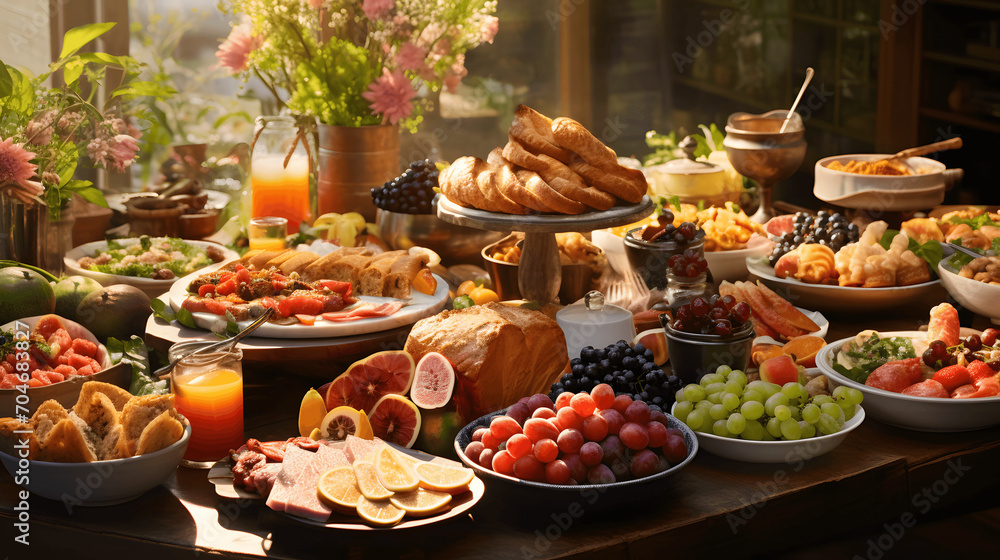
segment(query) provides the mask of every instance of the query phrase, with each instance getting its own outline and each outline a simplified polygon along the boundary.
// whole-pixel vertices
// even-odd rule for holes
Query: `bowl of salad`
[[[142,237],[92,242],[77,247],[65,254],[64,261],[68,273],[92,278],[105,286],[116,284],[128,284],[143,290],[151,299],[168,291],[176,280],[209,265],[238,258],[237,254],[221,245],[206,241],[184,240],[176,238],[140,236]]]
[[[943,368],[927,366],[922,358],[929,347],[926,331],[901,331],[880,333],[865,331],[855,336],[830,343],[817,354],[817,366],[828,379],[833,387],[844,385],[860,390],[864,395],[864,408],[871,418],[900,428],[930,432],[955,432],[976,430],[1000,424],[1000,396],[976,398],[949,398],[912,395],[874,387],[866,383],[874,371],[886,363],[917,359],[920,363],[922,380],[936,379],[935,374]],[[967,338],[973,335],[979,336],[978,331],[963,328],[960,335]],[[965,352],[958,346],[950,348],[954,352]]]

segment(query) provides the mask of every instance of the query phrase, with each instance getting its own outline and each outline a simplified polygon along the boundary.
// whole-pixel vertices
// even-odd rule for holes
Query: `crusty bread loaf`
[[[487,413],[515,403],[519,398],[541,392],[545,393],[560,374],[568,359],[565,338],[557,323],[540,312],[496,303],[490,303],[457,310],[446,311],[417,322],[410,333],[404,348],[417,361],[429,352],[439,352],[448,358],[456,368],[457,380],[454,397],[457,411],[466,422]]]

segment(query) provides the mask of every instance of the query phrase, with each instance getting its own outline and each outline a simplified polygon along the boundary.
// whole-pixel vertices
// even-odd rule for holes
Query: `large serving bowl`
[[[906,429],[931,432],[955,432],[976,430],[1000,424],[1000,397],[993,397],[969,399],[948,399],[910,396],[871,387],[848,378],[833,369],[832,364],[843,345],[855,337],[850,337],[833,342],[822,348],[817,355],[817,366],[834,387],[844,385],[857,389],[864,394],[864,407],[871,417],[884,423]],[[926,337],[926,333],[918,331],[900,331],[879,334],[885,336]]]
[[[646,502],[653,499],[667,487],[669,477],[687,466],[697,454],[699,443],[694,431],[671,415],[667,415],[669,427],[678,429],[683,432],[688,454],[684,460],[657,474],[643,478],[606,484],[557,485],[523,480],[486,469],[468,459],[463,450],[472,440],[472,434],[477,428],[488,427],[493,418],[503,415],[507,410],[501,410],[480,417],[463,428],[456,437],[454,445],[458,457],[492,488],[490,492],[504,496],[504,501],[523,509],[523,504],[532,504],[533,509],[543,508],[542,516],[551,512],[566,511],[567,505],[576,502],[587,512],[603,510]],[[588,499],[592,495],[596,499]]]
[[[61,501],[69,508],[80,506],[104,506],[122,503],[139,497],[160,484],[169,477],[178,466],[190,440],[191,428],[188,424],[181,439],[168,447],[152,453],[122,459],[98,461],[87,463],[62,463],[32,460],[28,461],[28,477],[17,477],[19,458],[0,452],[0,461],[11,475],[23,480],[22,486],[33,494],[53,500]]]
[[[138,288],[152,298],[166,293],[178,278],[156,279],[122,275],[111,274],[80,268],[78,264],[79,259],[92,256],[98,251],[103,251],[107,249],[107,241],[99,241],[85,244],[75,248],[67,253],[64,258],[66,269],[68,275],[79,275],[92,278],[104,286],[109,286],[117,284],[126,284]],[[184,240],[190,245],[203,248],[214,247],[223,253],[223,262],[238,258],[238,254],[224,246],[211,242],[195,240]],[[123,246],[128,246],[140,243],[138,238],[116,240]],[[206,268],[212,264],[210,261]]]
[[[507,236],[482,248],[481,254],[482,262],[488,271],[494,289],[497,293],[501,300],[516,300],[522,298],[519,285],[519,264],[494,259],[491,255],[498,246],[509,244],[511,240]],[[559,300],[563,305],[575,302],[591,291],[594,278],[594,270],[588,263],[575,262],[561,265],[561,273],[560,288],[558,294]]]
[[[399,213],[378,209],[376,215],[376,222],[383,238],[391,249],[406,250],[415,246],[426,247],[436,252],[448,264],[479,264],[480,249],[504,237],[506,233],[471,228],[446,222],[433,214],[413,214]]]
[[[829,165],[834,162],[847,163],[851,161],[875,161],[888,158],[890,154],[852,154],[823,158],[815,164],[815,177],[814,194],[821,200],[852,208],[862,208],[886,211],[903,211],[936,206],[943,200],[945,190],[964,175],[961,169],[946,169],[945,165],[935,160],[921,157],[906,158],[904,162],[919,173],[903,176],[866,175],[830,169]]]
[[[839,432],[829,435],[821,435],[803,440],[758,441],[721,437],[714,434],[702,432],[697,433],[701,447],[712,454],[731,460],[752,463],[779,463],[794,464],[806,461],[830,452],[842,443],[849,433],[861,425],[866,416],[865,409],[859,406],[854,416],[844,424]]]
[[[64,318],[59,318],[72,339],[83,338],[95,343],[98,347],[97,359],[103,370],[89,376],[73,376],[61,382],[39,387],[27,388],[28,402],[18,402],[17,397],[22,394],[20,390],[15,388],[0,389],[0,417],[13,416],[16,410],[30,416],[38,406],[47,400],[54,399],[66,408],[72,407],[76,402],[83,384],[89,381],[99,381],[112,384],[127,389],[131,383],[132,371],[128,363],[113,365],[108,351],[91,332],[79,324]],[[29,333],[43,316],[36,316],[5,324],[0,330],[15,332],[26,329]],[[17,405],[24,407],[27,411],[14,408]],[[15,327],[18,322],[25,326]]]
[[[942,259],[939,264],[937,270],[942,283],[950,295],[964,307],[980,315],[990,318],[994,324],[1000,324],[1000,285],[989,284],[960,276],[953,268],[948,265],[948,259]]]

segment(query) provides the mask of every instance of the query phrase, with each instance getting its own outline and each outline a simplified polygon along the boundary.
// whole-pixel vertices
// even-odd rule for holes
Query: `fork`
[[[616,280],[608,285],[605,303],[608,304],[627,308],[630,300],[630,291],[626,280]]]
[[[626,276],[626,282],[628,283],[631,294],[631,303],[638,303],[642,305],[644,310],[648,302],[648,299],[651,293],[645,282],[635,271],[631,271],[629,275]]]

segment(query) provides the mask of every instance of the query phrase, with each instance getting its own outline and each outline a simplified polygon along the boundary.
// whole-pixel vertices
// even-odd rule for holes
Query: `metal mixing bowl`
[[[501,232],[482,230],[451,224],[440,219],[434,214],[411,214],[399,213],[377,209],[376,221],[383,239],[393,249],[408,249],[414,246],[426,247],[438,253],[446,265],[461,264],[481,264],[480,251],[486,246],[506,236],[509,232]]]

